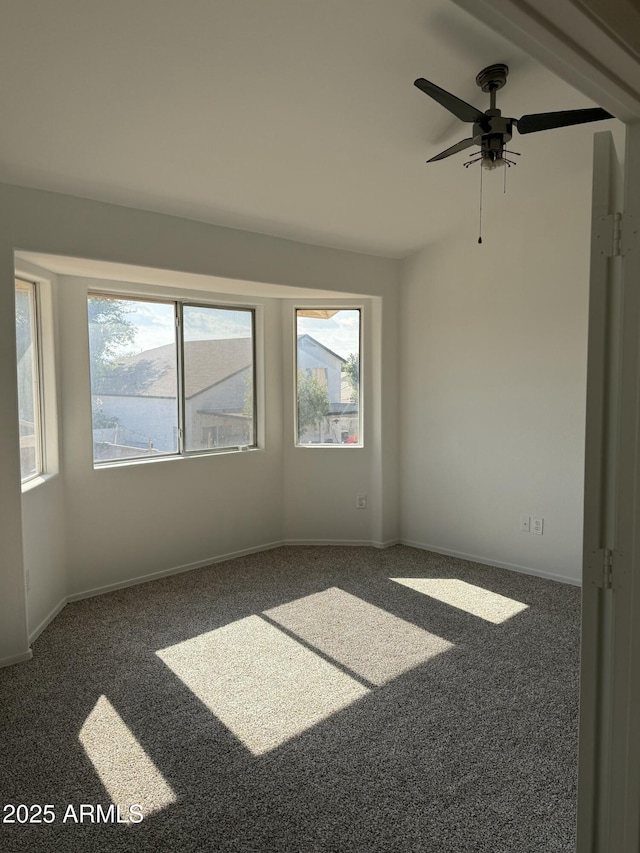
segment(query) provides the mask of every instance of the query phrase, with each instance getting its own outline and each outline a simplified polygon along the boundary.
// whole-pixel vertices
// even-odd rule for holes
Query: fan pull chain
[[[484,170],[481,161],[480,166],[480,192],[479,215],[479,233],[478,244],[482,244],[482,203],[483,181],[483,172]]]

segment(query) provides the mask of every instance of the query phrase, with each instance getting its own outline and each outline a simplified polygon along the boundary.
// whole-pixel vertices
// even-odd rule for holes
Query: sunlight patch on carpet
[[[257,615],[252,615],[212,631],[158,651],[157,655],[194,694],[255,756],[266,753],[298,735],[367,694],[368,688]]]
[[[351,671],[374,685],[383,685],[407,671],[452,648],[452,643],[394,615],[339,588],[333,587],[328,589],[265,611],[266,616]]]
[[[393,581],[403,585],[453,607],[464,611],[494,624],[501,624],[526,609],[528,605],[458,579],[448,578],[389,578]]]
[[[140,804],[145,817],[163,809],[177,800],[176,795],[108,699],[102,695],[80,729],[79,740],[114,805],[120,805],[123,816],[127,815],[131,804]]]

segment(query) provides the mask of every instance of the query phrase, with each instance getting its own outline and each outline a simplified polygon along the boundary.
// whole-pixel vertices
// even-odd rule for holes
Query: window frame
[[[39,282],[33,280],[29,277],[14,271],[14,285],[15,291],[21,290],[29,292],[31,346],[33,350],[32,365],[32,385],[34,416],[35,471],[26,476],[22,476],[22,459],[21,462],[21,486],[23,487],[37,479],[42,477],[47,469],[45,431],[45,405],[43,381],[41,304]],[[16,361],[16,381],[18,364]]]
[[[363,330],[365,314],[364,306],[359,304],[342,304],[333,301],[325,303],[319,303],[315,302],[307,304],[296,303],[293,307],[293,403],[294,447],[298,449],[331,449],[354,450],[363,449],[365,445],[364,434],[363,389]],[[298,412],[298,313],[307,311],[333,311],[337,313],[343,311],[357,311],[359,316],[358,331],[358,356],[359,360],[358,401],[358,443],[303,443],[299,442]]]
[[[258,432],[257,413],[258,403],[257,385],[256,310],[255,306],[222,305],[217,303],[210,303],[187,299],[183,300],[171,300],[176,302],[178,315],[178,325],[176,329],[179,368],[178,373],[179,421],[179,456],[191,456],[215,454],[258,449]],[[222,310],[248,313],[251,317],[252,393],[252,429],[253,443],[249,445],[231,445],[227,447],[186,450],[186,425],[185,408],[186,398],[184,392],[185,385],[184,330],[184,307],[189,307]]]
[[[255,305],[242,305],[213,302],[197,299],[134,294],[130,293],[109,292],[102,290],[87,290],[87,312],[90,299],[97,298],[144,303],[152,303],[173,306],[175,353],[177,448],[176,452],[166,452],[154,457],[144,456],[134,456],[117,459],[95,460],[93,450],[93,413],[91,417],[92,459],[94,468],[107,468],[135,464],[148,464],[162,461],[241,452],[258,449],[260,445],[258,439],[258,381],[257,348],[258,310]],[[232,445],[216,448],[201,448],[190,450],[186,448],[186,419],[184,333],[184,307],[190,307],[249,313],[251,318],[252,390],[252,427],[253,443],[249,445]],[[93,391],[91,375],[91,355],[88,351],[89,371],[89,398],[93,398]],[[89,328],[89,319],[87,314],[87,331]]]

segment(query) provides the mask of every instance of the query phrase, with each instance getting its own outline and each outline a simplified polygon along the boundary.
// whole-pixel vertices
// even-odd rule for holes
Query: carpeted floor
[[[0,837],[1,851],[180,851],[283,853],[397,851],[428,853],[570,853],[575,843],[580,594],[577,588],[396,545],[388,550],[332,547],[285,547],[68,605],[34,645],[33,661],[0,671]]]

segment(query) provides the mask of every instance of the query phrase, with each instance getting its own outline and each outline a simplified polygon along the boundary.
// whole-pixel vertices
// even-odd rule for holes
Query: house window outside
[[[296,432],[298,445],[345,446],[361,446],[360,363],[360,340],[361,318],[359,309],[306,309],[296,309]]]
[[[21,475],[22,483],[39,475],[43,471],[42,452],[42,415],[39,360],[40,356],[38,325],[37,291],[34,283],[16,278],[15,283],[15,292],[17,367]]]
[[[94,463],[158,457],[255,446],[255,401],[254,312],[250,309],[233,309],[183,303],[92,294],[88,301]]]

